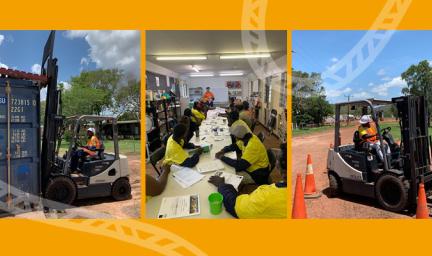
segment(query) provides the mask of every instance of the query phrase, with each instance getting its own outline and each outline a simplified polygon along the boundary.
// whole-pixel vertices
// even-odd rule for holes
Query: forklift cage
[[[378,120],[376,111],[375,110],[375,106],[384,105],[389,105],[394,104],[390,101],[371,99],[364,100],[345,102],[335,104],[335,127],[334,150],[339,153],[339,146],[341,146],[340,123],[340,113],[341,107],[345,106],[349,107],[353,106],[357,106],[370,107],[373,121],[375,122],[377,130],[380,143],[380,147],[382,152],[386,152],[384,146],[383,139],[381,135],[381,132]],[[389,168],[386,154],[383,153],[384,170],[389,172]]]

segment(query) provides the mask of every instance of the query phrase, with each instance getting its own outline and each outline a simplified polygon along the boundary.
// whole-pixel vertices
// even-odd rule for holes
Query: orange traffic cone
[[[302,179],[301,174],[297,174],[296,184],[292,212],[292,219],[306,219],[307,217],[306,209],[303,191],[302,184]]]
[[[305,187],[304,192],[305,198],[317,198],[321,197],[322,193],[321,192],[316,190],[316,188],[314,176],[312,163],[312,159],[310,154],[308,154],[307,159],[307,165],[305,181]]]
[[[429,217],[429,212],[427,206],[426,196],[425,192],[424,185],[423,183],[420,183],[419,186],[417,203],[416,216],[417,219],[428,219]]]

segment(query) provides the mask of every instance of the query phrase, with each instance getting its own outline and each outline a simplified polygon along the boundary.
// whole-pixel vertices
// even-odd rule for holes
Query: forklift
[[[8,69],[2,69],[0,75],[12,81],[30,81],[37,85],[41,91],[46,88],[47,94],[46,99],[45,118],[43,122],[43,128],[40,152],[37,144],[40,155],[40,162],[37,180],[39,197],[44,198],[43,202],[44,208],[53,208],[72,204],[77,199],[111,196],[116,200],[123,200],[131,198],[131,190],[127,158],[119,153],[117,125],[117,120],[113,117],[91,116],[79,116],[66,118],[62,115],[61,106],[61,92],[58,88],[57,83],[58,68],[57,59],[53,57],[55,31],[51,31],[44,48],[40,75]],[[80,167],[77,173],[70,169],[72,156],[78,151],[84,142],[79,135],[82,127],[90,125],[98,127],[97,122],[109,127],[109,136],[115,152],[105,152],[104,147],[99,148],[96,157],[88,157],[80,162]],[[60,152],[61,142],[69,139],[69,146],[67,152]],[[9,202],[13,196],[9,193]],[[37,133],[33,136],[41,136]]]
[[[41,76],[47,76],[47,91],[46,108],[42,141],[41,162],[41,175],[42,193],[46,199],[64,204],[70,205],[77,199],[111,196],[116,200],[124,200],[130,198],[131,194],[131,188],[129,180],[129,172],[126,156],[120,155],[119,152],[117,128],[117,120],[113,117],[85,116],[73,117],[66,119],[61,114],[61,92],[57,87],[57,76],[58,72],[57,59],[53,57],[53,53],[55,34],[52,30],[45,46],[42,62]],[[82,143],[79,138],[80,127],[87,122],[102,122],[104,121],[111,124],[112,138],[114,146],[114,153],[105,153],[103,147],[98,153],[98,158],[87,158],[80,169],[79,174],[74,174],[70,168],[72,155],[79,149]],[[60,156],[59,149],[66,130],[70,130],[72,134],[69,149],[64,156]]]
[[[382,208],[394,212],[398,212],[415,209],[417,202],[417,196],[419,184],[424,183],[427,195],[431,195],[432,172],[430,166],[430,137],[428,133],[428,117],[427,102],[423,96],[411,96],[395,97],[390,101],[372,99],[339,103],[335,105],[335,129],[334,146],[329,149],[327,163],[329,186],[329,196],[332,197],[344,193],[359,195],[375,199]],[[383,161],[378,156],[376,150],[371,147],[369,143],[363,143],[357,130],[353,135],[353,142],[342,146],[340,128],[342,107],[348,107],[352,110],[361,109],[362,115],[370,115],[377,129],[377,137],[380,143],[380,148],[383,155]],[[396,143],[391,133],[391,127],[380,128],[379,117],[380,109],[392,104],[397,111],[401,135],[401,144]],[[391,153],[387,153],[388,146]]]

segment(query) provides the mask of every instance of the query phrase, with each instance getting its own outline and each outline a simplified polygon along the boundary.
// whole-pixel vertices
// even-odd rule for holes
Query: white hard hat
[[[360,124],[365,124],[371,122],[371,119],[369,115],[363,115],[360,120]]]
[[[96,133],[95,128],[91,127],[92,128],[88,128],[87,130],[89,133],[89,131],[93,133],[94,135]]]

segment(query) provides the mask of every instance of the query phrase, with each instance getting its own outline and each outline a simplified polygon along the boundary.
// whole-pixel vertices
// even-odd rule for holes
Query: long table
[[[211,193],[217,192],[217,188],[208,182],[209,178],[214,174],[211,172],[206,174],[202,180],[185,189],[183,188],[176,182],[171,174],[169,175],[166,187],[161,195],[150,198],[146,204],[146,218],[156,218],[163,198],[166,197],[173,197],[177,196],[198,194],[200,199],[201,214],[184,218],[201,218],[210,219],[233,218],[225,209],[218,215],[212,215],[209,208],[208,197]],[[200,162],[210,162],[215,161],[215,153],[231,143],[231,137],[230,137],[226,118],[218,117],[217,115],[217,111],[210,111],[208,113],[208,118],[204,120],[200,127],[199,138],[195,137],[191,139],[191,142],[197,145],[204,143],[213,144],[210,153],[203,153],[200,157]],[[225,164],[224,165],[225,167],[223,171],[230,173],[235,174],[235,169]],[[222,128],[224,132],[220,132],[216,137],[212,129],[216,127]],[[196,170],[196,167],[192,169]]]

